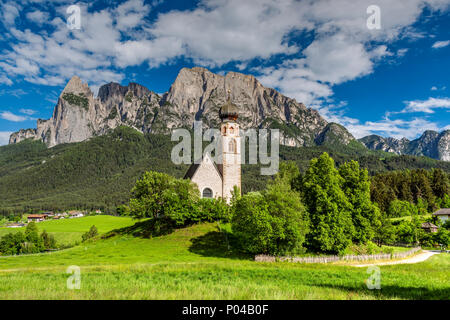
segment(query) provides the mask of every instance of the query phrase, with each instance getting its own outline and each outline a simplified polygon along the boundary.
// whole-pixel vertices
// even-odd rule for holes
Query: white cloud
[[[29,12],[26,14],[26,18],[31,21],[39,25],[49,22],[49,20],[50,16],[48,12],[40,11],[41,10],[37,10],[35,11]]]
[[[406,55],[406,54],[409,50],[408,48],[405,48],[397,50],[397,55],[398,57],[402,57]]]
[[[450,98],[434,98],[432,97],[426,100],[420,100],[410,101],[406,102],[406,108],[400,112],[402,113],[415,112],[427,113],[431,114],[435,112],[434,109],[450,109]]]
[[[19,17],[19,13],[21,9],[21,7],[18,3],[14,2],[5,2],[1,4],[2,17],[3,19],[2,20],[3,24],[7,27],[11,26],[15,24],[15,20]]]
[[[13,83],[8,77],[4,75],[0,75],[0,84],[12,85]]]
[[[379,63],[385,58],[395,59],[404,55],[408,49],[399,49],[394,54],[389,51],[390,45],[398,39],[416,39],[419,32],[412,27],[427,5],[431,11],[448,9],[450,0],[377,0],[381,10],[382,30],[368,30],[366,23],[368,6],[373,4],[373,0],[318,0],[314,1],[274,0],[203,0],[193,9],[161,12],[153,22],[146,20],[154,4],[145,4],[143,0],[129,0],[113,7],[87,10],[86,6],[82,7],[82,29],[72,31],[67,28],[65,20],[66,0],[60,0],[55,6],[56,14],[49,23],[52,27],[33,32],[13,23],[19,12],[12,1],[6,2],[10,16],[4,23],[11,23],[9,35],[12,39],[12,49],[0,55],[0,67],[4,73],[0,78],[0,83],[13,84],[11,79],[21,78],[33,83],[45,85],[62,85],[75,74],[95,87],[109,81],[119,82],[125,78],[123,69],[145,63],[153,68],[182,57],[201,65],[218,67],[234,61],[237,67],[244,68],[254,59],[261,59],[261,67],[256,70],[264,84],[278,88],[285,94],[307,104],[332,97],[334,85],[371,74]],[[300,33],[315,35],[311,42],[299,43],[290,41],[290,35]],[[282,55],[284,62],[273,68],[264,67],[264,63],[276,55]],[[28,18],[36,22],[41,22],[48,17],[38,11],[26,13]],[[51,3],[44,0],[36,0],[32,3]]]
[[[323,106],[324,107],[318,106],[316,107],[324,118],[331,122],[335,122],[344,126],[358,139],[373,134],[400,139],[405,137],[411,140],[416,138],[421,135],[424,131],[429,130],[440,131],[446,128],[440,128],[438,124],[423,118],[399,119],[393,119],[387,116],[379,120],[362,122],[357,119],[346,116],[342,105],[336,106],[333,105]]]
[[[4,112],[0,112],[0,118],[8,121],[17,122],[21,122],[26,121],[31,119],[28,116],[18,115],[12,113],[8,111],[2,111]]]
[[[19,110],[20,113],[25,114],[30,116],[36,114],[37,112],[36,110],[30,109],[25,109],[23,108]]]
[[[449,46],[450,44],[450,40],[446,40],[448,41],[439,41],[435,42],[432,46],[432,48],[437,49],[443,48]]]
[[[5,145],[7,145],[9,142],[10,134],[11,136],[12,132],[0,131],[0,146]]]

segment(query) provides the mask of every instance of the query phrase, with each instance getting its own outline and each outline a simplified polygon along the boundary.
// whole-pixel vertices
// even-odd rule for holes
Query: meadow
[[[58,244],[70,245],[77,242],[81,242],[83,234],[88,231],[91,226],[95,225],[100,233],[104,233],[111,230],[132,225],[136,222],[128,217],[119,217],[104,215],[99,215],[97,216],[90,216],[79,218],[54,220],[50,220],[39,222],[37,224],[39,232],[46,231],[54,236]],[[26,227],[20,228],[0,228],[0,237],[4,236],[5,234],[20,231],[24,232]]]
[[[369,276],[367,269],[335,264],[256,263],[251,256],[241,254],[228,247],[229,241],[215,223],[205,223],[174,231],[163,236],[153,236],[145,232],[144,223],[137,227],[121,226],[121,231],[111,232],[101,239],[85,242],[78,246],[57,252],[23,256],[0,257],[0,299],[287,299],[448,299],[450,295],[450,254],[436,255],[424,262],[418,264],[381,266],[381,290],[368,290],[365,283]],[[66,281],[70,275],[66,273],[67,267],[73,265],[79,266],[81,270],[81,290],[67,290]]]

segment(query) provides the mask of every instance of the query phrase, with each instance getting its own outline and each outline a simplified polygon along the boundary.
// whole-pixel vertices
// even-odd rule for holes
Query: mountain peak
[[[87,83],[83,83],[81,79],[77,76],[73,76],[69,81],[65,87],[63,91],[63,93],[77,93],[75,94],[81,93],[85,93],[92,94],[92,93]]]

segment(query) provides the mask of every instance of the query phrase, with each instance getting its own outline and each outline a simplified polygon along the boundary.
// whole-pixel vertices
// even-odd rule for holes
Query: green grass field
[[[80,218],[53,220],[49,220],[37,223],[39,232],[46,231],[54,236],[58,244],[66,244],[64,245],[72,244],[76,242],[81,242],[81,236],[90,229],[91,225],[95,225],[100,233],[104,233],[114,229],[126,227],[134,224],[136,222],[128,217],[119,217],[103,215],[96,216],[89,216]],[[0,237],[8,233],[20,231],[25,231],[25,228],[0,228]]]
[[[219,232],[216,224],[202,224],[177,230],[167,235],[149,238],[142,230],[129,228],[125,232],[58,252],[24,256],[0,257],[0,299],[448,299],[450,295],[450,254],[439,254],[424,262],[410,265],[381,266],[381,290],[368,290],[364,282],[369,276],[364,268],[336,265],[277,263],[256,263],[249,257],[229,250],[223,233]],[[67,266],[75,265],[81,267],[81,290],[67,290],[66,281],[70,275],[66,273]],[[61,226],[61,232],[68,232],[69,227]]]

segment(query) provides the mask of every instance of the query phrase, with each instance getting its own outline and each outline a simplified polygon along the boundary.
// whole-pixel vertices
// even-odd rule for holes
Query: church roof
[[[231,102],[231,101],[230,97],[225,104],[221,107],[219,111],[219,115],[222,120],[227,119],[237,119],[239,115],[239,110],[237,106]]]
[[[189,168],[184,177],[184,179],[192,179],[203,161],[205,160],[203,158],[202,161],[199,163],[195,163],[199,161],[194,161],[194,162]],[[222,179],[223,177],[223,165],[221,164],[217,165],[213,160],[212,162],[213,164],[219,174]]]

